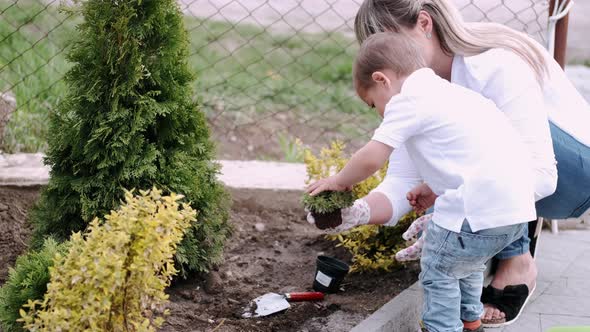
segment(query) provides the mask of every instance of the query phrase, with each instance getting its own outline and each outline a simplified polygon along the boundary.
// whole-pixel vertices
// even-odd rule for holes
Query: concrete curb
[[[44,154],[39,153],[33,154],[15,154],[11,155],[7,154],[0,154],[0,185],[9,186],[30,186],[43,185],[47,184],[49,177],[49,168],[43,165]]]
[[[303,190],[305,186],[306,174],[305,164],[254,161],[228,161],[222,160],[218,161],[222,167],[219,178],[226,186],[236,188],[287,190]],[[0,154],[0,186],[27,186],[44,185],[48,183],[50,167],[43,165],[44,154],[37,153],[35,154]]]
[[[419,323],[421,315],[422,299],[422,291],[417,281],[411,286],[395,297],[351,330],[351,332],[414,332],[419,331]]]

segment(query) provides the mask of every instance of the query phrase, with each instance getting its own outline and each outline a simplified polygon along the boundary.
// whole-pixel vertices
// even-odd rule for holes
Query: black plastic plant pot
[[[316,262],[316,271],[313,286],[313,290],[325,293],[335,293],[339,290],[341,282],[349,271],[349,266],[342,261],[332,257],[324,256],[318,256]]]
[[[330,228],[334,228],[342,224],[341,210],[338,209],[334,211],[329,213],[322,213],[312,212],[315,222],[316,227],[323,230]]]

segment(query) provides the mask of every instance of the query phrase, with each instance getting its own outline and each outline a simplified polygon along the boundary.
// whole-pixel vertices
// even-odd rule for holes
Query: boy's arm
[[[307,188],[307,192],[313,196],[327,190],[338,191],[346,190],[369,177],[379,170],[386,162],[393,151],[392,147],[378,141],[372,140],[354,154],[347,164],[338,174],[314,183]]]
[[[383,143],[373,140],[372,140],[355,153],[346,165],[336,176],[339,182],[346,186],[352,186],[366,179],[382,168],[393,151],[393,148]]]

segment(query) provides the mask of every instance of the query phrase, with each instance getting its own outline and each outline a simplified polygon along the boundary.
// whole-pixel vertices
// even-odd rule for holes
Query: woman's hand
[[[412,244],[406,248],[397,252],[395,256],[396,260],[401,261],[411,261],[420,259],[424,242],[425,235],[425,231],[428,223],[432,220],[432,214],[427,214],[415,220],[406,231],[403,233],[402,238],[407,241],[408,244]],[[423,234],[419,237],[420,232]]]
[[[351,187],[346,185],[342,184],[338,176],[339,175],[336,175],[325,178],[313,183],[307,187],[306,192],[313,196],[325,191],[344,191],[351,190]]]

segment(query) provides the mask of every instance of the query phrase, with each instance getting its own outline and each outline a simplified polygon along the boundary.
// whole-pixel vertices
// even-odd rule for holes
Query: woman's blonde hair
[[[353,67],[354,86],[357,90],[364,91],[373,86],[374,82],[372,76],[376,71],[390,70],[399,77],[404,77],[409,75],[415,71],[426,66],[426,64],[417,45],[410,37],[403,33],[379,32],[368,37],[362,44],[355,60]]]
[[[424,10],[432,17],[434,30],[438,37],[443,51],[449,55],[455,55],[470,56],[479,54],[493,48],[502,48],[514,52],[527,62],[534,71],[538,80],[541,84],[548,72],[547,65],[543,52],[538,44],[525,34],[497,23],[465,23],[456,7],[448,0],[365,0],[361,6],[355,18],[355,30],[357,41],[361,43],[374,33],[387,31],[396,32],[403,32],[402,28],[411,29],[416,25],[420,11]]]

